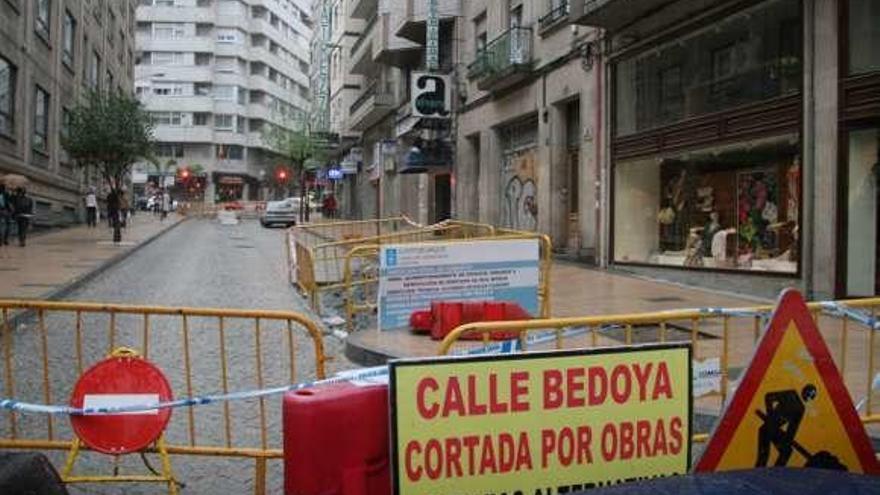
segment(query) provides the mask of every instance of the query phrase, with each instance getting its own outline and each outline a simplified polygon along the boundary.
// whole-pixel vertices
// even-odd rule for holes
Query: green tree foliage
[[[152,152],[152,124],[148,113],[143,108],[138,100],[132,96],[118,91],[101,92],[93,91],[81,102],[70,110],[69,130],[62,144],[76,164],[81,167],[92,166],[98,171],[114,192],[120,190],[134,163],[141,159],[150,157]]]
[[[136,161],[150,157],[152,150],[152,125],[149,115],[133,96],[117,91],[100,92],[92,90],[86,98],[71,109],[68,131],[63,139],[62,144],[73,161],[80,167],[92,167],[98,171],[111,189],[111,194],[118,198],[131,168]],[[114,241],[119,242],[121,238],[121,223],[116,220],[114,227]]]

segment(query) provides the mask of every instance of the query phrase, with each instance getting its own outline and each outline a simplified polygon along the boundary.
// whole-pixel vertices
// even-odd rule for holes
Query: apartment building
[[[571,21],[602,30],[602,93],[605,111],[601,167],[602,173],[600,262],[620,270],[710,287],[771,296],[791,285],[816,298],[872,296],[880,292],[880,4],[875,0],[778,0],[644,1],[606,0],[572,3]]]
[[[114,89],[131,92],[134,68],[134,33],[136,0],[2,0],[0,4],[0,174],[22,174],[30,180],[29,192],[35,200],[37,225],[64,225],[80,221],[82,217],[82,195],[87,184],[95,184],[99,181],[94,172],[75,168],[61,146],[61,136],[64,131],[67,112],[87,89]]]
[[[312,34],[310,6],[305,0],[141,0],[138,8],[136,41],[138,53],[135,75],[136,92],[154,119],[157,160],[171,168],[188,167],[204,171],[206,178],[205,198],[208,202],[265,198],[279,160],[265,136],[271,126],[295,127],[307,122],[309,109],[309,44]],[[140,177],[155,173],[144,163]]]
[[[461,2],[454,0],[438,0],[439,37],[438,66],[428,71],[426,65],[426,44],[427,2],[412,0],[341,0],[329,2],[337,31],[344,37],[334,38],[330,73],[332,86],[330,113],[334,128],[342,136],[339,156],[340,168],[345,174],[341,189],[342,213],[353,218],[367,218],[405,214],[420,222],[432,222],[450,217],[453,132],[451,112],[447,111],[442,118],[413,112],[411,85],[414,75],[431,74],[432,87],[445,95],[444,105],[452,105],[454,43],[453,34],[455,20],[461,11]]]
[[[556,251],[580,258],[595,259],[598,242],[599,220],[597,207],[602,133],[601,95],[602,67],[595,62],[596,29],[569,24],[569,0],[524,1],[520,0],[483,0],[466,2],[456,38],[462,39],[461,106],[458,113],[456,169],[456,204],[458,217],[519,229],[550,234]]]

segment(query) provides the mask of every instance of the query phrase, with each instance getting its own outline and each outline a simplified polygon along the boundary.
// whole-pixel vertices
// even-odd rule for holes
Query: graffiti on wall
[[[537,216],[538,210],[537,191],[536,158],[534,149],[510,154],[505,157],[502,178],[503,189],[502,202],[502,225],[508,228],[533,231],[537,230]]]

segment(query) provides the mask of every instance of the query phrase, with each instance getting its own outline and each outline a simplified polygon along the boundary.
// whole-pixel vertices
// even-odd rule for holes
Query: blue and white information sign
[[[431,301],[495,300],[516,302],[533,316],[539,313],[538,297],[540,248],[538,239],[496,240],[392,245],[382,246],[380,254],[380,266],[378,308],[379,330],[406,327],[413,311],[430,309]]]

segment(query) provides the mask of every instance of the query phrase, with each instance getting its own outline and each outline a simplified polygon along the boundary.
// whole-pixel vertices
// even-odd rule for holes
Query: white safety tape
[[[192,397],[169,401],[126,405],[76,408],[66,405],[50,405],[24,402],[12,399],[0,399],[0,409],[26,413],[64,415],[114,414],[197,406],[226,401],[244,400],[282,394],[288,392],[330,384],[346,382],[365,384],[383,383],[387,378],[389,371],[387,366],[375,367],[341,372],[328,379],[305,382],[280,387]],[[827,313],[833,316],[843,316],[875,330],[880,330],[880,321],[865,312],[844,306],[834,302],[821,302],[820,307]],[[468,356],[490,354],[512,354],[522,351],[520,339],[511,339],[454,353],[455,356]],[[719,308],[698,308],[699,313],[717,316],[748,317],[760,317],[765,323],[771,312]],[[526,340],[527,347],[550,342],[557,338],[557,331],[546,331],[530,335]],[[566,338],[587,334],[591,329],[583,327],[569,327],[562,330],[562,336]],[[598,330],[621,329],[622,325],[606,325]],[[880,388],[880,373],[871,385],[876,389]],[[857,406],[857,410],[864,405],[864,399]]]

